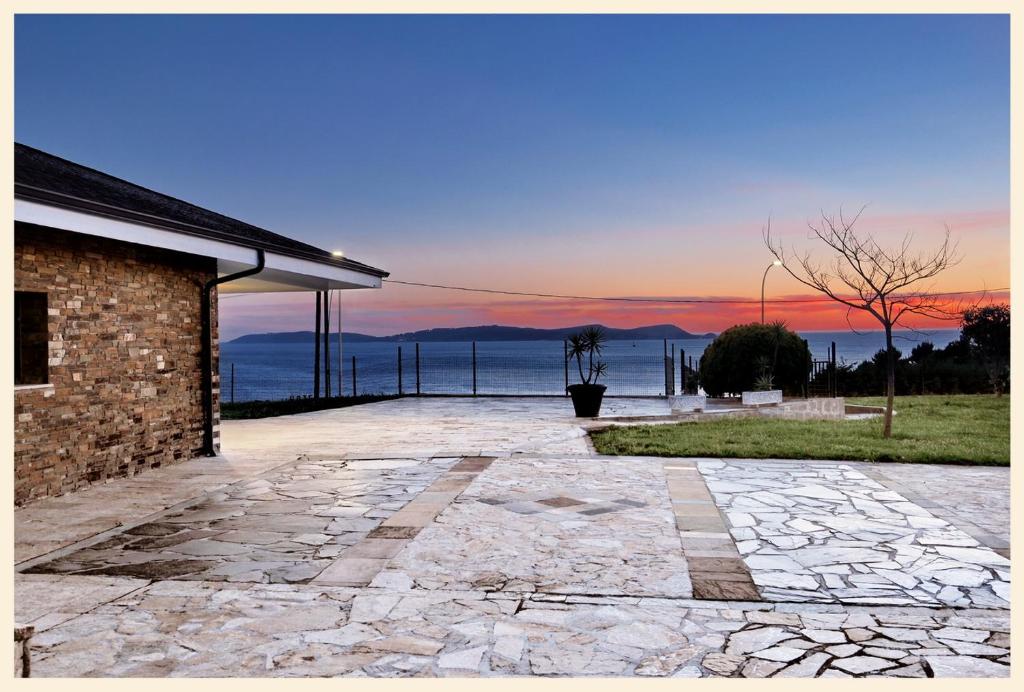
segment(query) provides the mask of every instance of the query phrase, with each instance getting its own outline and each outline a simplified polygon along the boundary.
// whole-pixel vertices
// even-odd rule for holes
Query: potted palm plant
[[[568,345],[567,358],[576,362],[581,382],[568,387],[575,411],[576,417],[596,417],[599,413],[606,386],[597,383],[598,378],[607,372],[606,364],[594,358],[600,356],[607,337],[603,329],[597,326],[584,328],[581,332],[570,337]],[[586,360],[586,369],[583,367]]]

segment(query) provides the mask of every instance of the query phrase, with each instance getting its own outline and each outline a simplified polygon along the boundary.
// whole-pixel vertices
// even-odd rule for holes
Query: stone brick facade
[[[28,225],[15,224],[15,290],[47,292],[49,351],[48,385],[15,388],[15,503],[21,504],[196,456],[202,448],[201,343],[200,302],[202,284],[216,275],[215,260]],[[216,299],[214,295],[214,370],[216,374]],[[216,376],[214,411],[218,410]]]

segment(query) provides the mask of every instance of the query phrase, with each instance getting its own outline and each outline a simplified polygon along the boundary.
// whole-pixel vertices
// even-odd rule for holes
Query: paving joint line
[[[728,521],[716,503],[694,461],[688,464],[678,460],[661,462],[683,555],[688,566],[693,598],[702,600],[749,601],[764,600],[754,583],[748,567],[740,555],[728,527]]]

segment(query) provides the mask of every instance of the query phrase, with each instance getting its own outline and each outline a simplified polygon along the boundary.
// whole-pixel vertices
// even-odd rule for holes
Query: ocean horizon
[[[342,342],[339,359],[336,339],[331,345],[331,391],[336,396],[340,385],[342,394],[399,394],[399,368],[401,367],[401,393],[416,393],[417,380],[422,394],[473,394],[473,342],[424,342],[419,344],[419,373],[416,364],[416,343],[406,341]],[[286,398],[312,395],[314,346],[312,341],[275,343],[222,343],[220,349],[221,390],[224,402]],[[565,379],[564,346],[561,340],[481,341],[476,343],[476,393],[489,395],[555,395],[564,393]],[[698,337],[687,339],[609,340],[601,358],[608,366],[608,374],[602,380],[611,396],[649,396],[665,394],[664,349],[674,356],[673,383],[676,392],[681,390],[680,355],[695,367],[712,337]],[[827,360],[831,343],[835,343],[838,364],[855,364],[871,358],[884,347],[884,332],[800,331],[816,360]],[[940,349],[959,337],[959,329],[900,330],[894,334],[896,348],[906,354],[917,344],[928,340]],[[570,385],[579,377],[569,370]],[[355,358],[355,383],[351,375]]]

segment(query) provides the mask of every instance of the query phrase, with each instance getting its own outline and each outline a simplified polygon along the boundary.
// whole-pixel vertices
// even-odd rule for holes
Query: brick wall
[[[49,362],[49,387],[15,389],[15,504],[68,492],[95,483],[194,457],[201,451],[202,433],[200,296],[202,283],[216,275],[214,260],[27,225],[15,224],[15,290],[48,292]],[[217,312],[213,309],[215,342]]]

